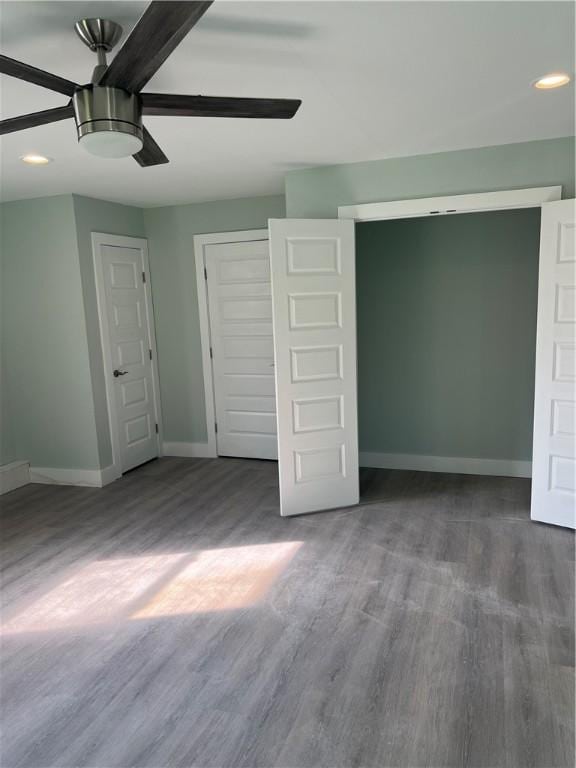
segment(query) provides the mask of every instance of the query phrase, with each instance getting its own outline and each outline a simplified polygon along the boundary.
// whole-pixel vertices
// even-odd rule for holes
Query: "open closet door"
[[[280,494],[281,514],[285,516],[353,505],[359,501],[357,422],[355,272],[354,222],[350,220],[314,220],[287,219],[269,221],[272,286]]]
[[[576,524],[576,364],[575,357],[576,303],[575,200],[566,200],[543,204],[542,209],[538,301],[532,491],[531,516],[533,520],[574,528]]]

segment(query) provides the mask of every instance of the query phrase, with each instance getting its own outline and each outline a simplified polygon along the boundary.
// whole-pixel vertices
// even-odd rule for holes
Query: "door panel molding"
[[[205,253],[206,247],[212,244],[222,244],[264,240],[268,240],[268,229],[262,229],[194,235],[193,241],[199,321],[201,343],[207,440],[205,445],[197,443],[192,444],[196,446],[202,445],[201,452],[204,457],[217,457],[217,448],[215,422],[215,398],[210,349],[210,328],[207,286],[205,276]],[[170,453],[170,447],[174,444],[166,443],[166,453],[170,455],[181,455]],[[193,408],[197,409],[199,403],[193,402]]]
[[[354,505],[359,501],[356,368],[356,309],[354,223],[346,220],[271,219],[270,238],[278,427],[279,473],[281,515],[286,516]]]
[[[139,250],[142,258],[142,271],[145,276],[144,287],[146,322],[152,356],[151,364],[152,376],[152,389],[151,393],[155,420],[158,425],[157,443],[159,456],[163,454],[163,430],[159,388],[158,359],[151,292],[148,250],[148,243],[146,239],[127,236],[112,235],[94,231],[91,236],[99,325],[108,415],[108,423],[112,452],[112,464],[106,468],[107,483],[122,476],[122,467],[116,394],[112,377],[108,375],[113,358],[110,340],[110,329],[108,320],[105,283],[102,254],[102,246],[108,246]],[[117,277],[120,282],[124,275],[119,271]]]
[[[574,311],[574,293],[576,289],[576,200],[563,200],[542,205],[538,301],[535,389],[531,518],[536,521],[576,528],[576,440],[574,422],[576,415],[576,319]]]
[[[216,446],[218,455],[277,460],[276,409],[274,382],[274,354],[269,244],[268,240],[250,241],[208,245],[205,249],[205,269],[208,298],[208,303],[217,430]]]

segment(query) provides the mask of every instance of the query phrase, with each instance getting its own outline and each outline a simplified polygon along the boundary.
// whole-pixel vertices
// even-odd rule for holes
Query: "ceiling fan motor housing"
[[[95,134],[112,134],[123,134],[125,138],[125,146],[130,146],[129,137],[134,137],[134,152],[138,152],[142,145],[143,137],[142,117],[140,100],[137,94],[132,94],[121,89],[94,85],[90,85],[75,92],[72,99],[79,142],[85,143],[88,149],[90,143],[98,140],[87,138]],[[111,143],[109,157],[118,157],[127,153],[115,154]],[[101,147],[106,146],[106,136],[103,135]],[[96,155],[104,152],[95,152]]]

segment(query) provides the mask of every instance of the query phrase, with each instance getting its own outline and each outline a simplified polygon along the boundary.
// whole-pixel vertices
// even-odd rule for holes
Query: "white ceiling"
[[[172,162],[168,165],[142,169],[132,159],[108,160],[93,158],[78,147],[72,120],[4,136],[1,147],[1,193],[4,200],[73,192],[127,203],[149,206],[281,193],[285,173],[295,168],[426,153],[563,136],[574,133],[574,86],[552,91],[538,92],[529,86],[535,78],[553,70],[574,70],[574,5],[570,2],[311,2],[239,2],[216,2],[145,88],[149,91],[215,95],[302,98],[303,106],[292,121],[149,117],[145,122]],[[3,53],[81,83],[89,81],[94,57],[75,36],[72,25],[77,18],[100,15],[116,20],[129,30],[147,4],[140,2],[17,2],[1,2],[1,40]],[[65,104],[65,97],[12,78],[2,77],[1,105],[3,118]],[[53,157],[53,164],[40,168],[24,166],[18,158],[31,150]]]

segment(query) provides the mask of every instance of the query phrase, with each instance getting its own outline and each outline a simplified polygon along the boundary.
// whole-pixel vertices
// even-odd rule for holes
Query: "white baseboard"
[[[39,467],[30,467],[30,482],[32,483],[96,487],[100,488],[108,484],[117,478],[117,474],[114,467],[107,467],[102,470],[76,469],[53,468]]]
[[[519,477],[531,477],[531,461],[526,461],[433,456],[404,454],[392,454],[368,452],[360,452],[359,459],[360,466],[364,467],[439,472],[462,474],[485,475]]]
[[[502,460],[475,458],[447,457],[404,454],[389,454],[369,452],[359,452],[360,466],[377,468],[400,469],[450,473],[521,477],[531,477],[531,461]],[[166,442],[163,445],[163,455],[170,456],[193,458],[213,458],[217,456],[213,447],[208,443]]]
[[[0,466],[0,495],[4,494],[30,483],[29,463],[25,461],[16,461],[5,465]]]
[[[167,456],[197,458],[215,458],[217,455],[213,446],[209,443],[168,442],[163,442],[163,455]]]
[[[100,469],[101,483],[101,488],[109,484],[117,479],[121,477],[121,473],[115,465],[110,465],[101,470]]]

